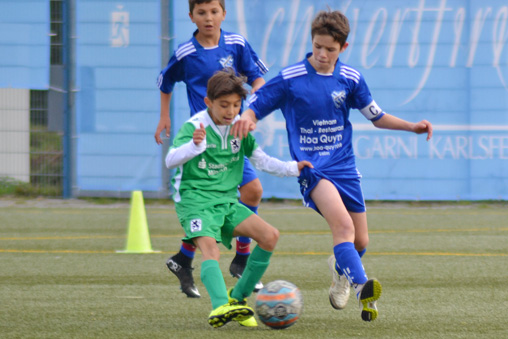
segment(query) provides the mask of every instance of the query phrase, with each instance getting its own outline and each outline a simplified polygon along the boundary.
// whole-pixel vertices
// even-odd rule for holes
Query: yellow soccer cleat
[[[248,327],[257,327],[258,325],[258,324],[254,316],[250,316],[252,317],[247,318],[244,320],[236,320],[241,326]]]
[[[240,321],[244,321],[250,318],[254,315],[254,310],[246,305],[233,305],[229,303],[218,307],[211,312],[209,316],[208,321],[211,326],[215,328],[221,327],[233,320],[240,322]]]
[[[240,320],[236,319],[236,320],[241,326],[248,327],[257,327],[258,325],[254,315],[243,320]],[[241,300],[243,301],[239,301],[236,299],[231,297],[231,295],[233,288],[228,289],[228,301],[230,305],[240,305],[247,306],[247,303],[246,299]]]

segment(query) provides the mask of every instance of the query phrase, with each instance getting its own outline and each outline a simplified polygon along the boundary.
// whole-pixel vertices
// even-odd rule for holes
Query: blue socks
[[[258,214],[258,206],[254,206],[248,205],[239,200],[239,203],[243,205],[253,212],[253,213]]]
[[[335,257],[338,265],[343,274],[345,274],[351,284],[364,284],[368,279],[362,264],[360,254],[354,247],[354,244],[351,242],[345,242],[335,246],[334,251]],[[365,250],[363,250],[361,255],[365,254]]]

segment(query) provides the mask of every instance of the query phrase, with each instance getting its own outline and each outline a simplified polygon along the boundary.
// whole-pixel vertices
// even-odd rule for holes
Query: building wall
[[[25,182],[29,182],[30,178],[30,128],[29,124],[30,118],[30,94],[29,90],[23,89],[14,89],[0,89],[0,178],[5,177]]]

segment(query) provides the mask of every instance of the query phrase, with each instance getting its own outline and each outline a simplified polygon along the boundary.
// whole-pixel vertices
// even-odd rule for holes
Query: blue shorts
[[[304,200],[305,206],[312,208],[320,213],[314,202],[312,200],[310,194],[314,187],[318,184],[321,179],[325,179],[333,183],[337,189],[346,208],[349,212],[361,213],[366,211],[365,203],[360,181],[360,177],[352,178],[341,178],[325,175],[317,170],[306,167],[302,170],[298,181],[300,185],[300,190]]]
[[[258,178],[257,174],[253,166],[247,157],[244,157],[245,163],[244,161],[244,166],[242,182],[240,183],[239,187],[241,187],[246,184]]]

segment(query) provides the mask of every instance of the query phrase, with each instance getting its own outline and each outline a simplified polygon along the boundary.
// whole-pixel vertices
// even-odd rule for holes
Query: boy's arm
[[[415,123],[409,122],[405,120],[401,119],[389,114],[385,113],[382,117],[377,120],[372,121],[375,127],[383,129],[400,130],[412,132],[419,134],[427,133],[427,142],[432,136],[433,132],[432,125],[429,121],[425,120]]]
[[[163,130],[166,130],[165,136],[169,139],[170,133],[171,123],[170,116],[170,112],[169,108],[172,95],[172,92],[168,93],[161,92],[160,93],[160,118],[155,134],[155,140],[158,145],[163,143],[162,139],[160,135]]]
[[[265,84],[265,80],[261,77],[260,77],[256,79],[255,79],[252,84],[250,94],[252,94],[254,93]]]
[[[189,141],[177,147],[171,147],[166,157],[165,161],[167,169],[172,169],[184,164],[198,155],[206,151],[206,133],[204,125],[201,123],[199,128],[195,129],[193,133],[193,138]]]
[[[252,155],[249,159],[256,168],[263,171],[267,172],[267,173],[281,177],[286,176],[292,176],[296,177],[300,175],[300,172],[303,167],[313,167],[311,163],[307,161],[302,161],[298,162],[294,161],[282,161],[266,154],[261,148],[257,147],[254,151]]]

